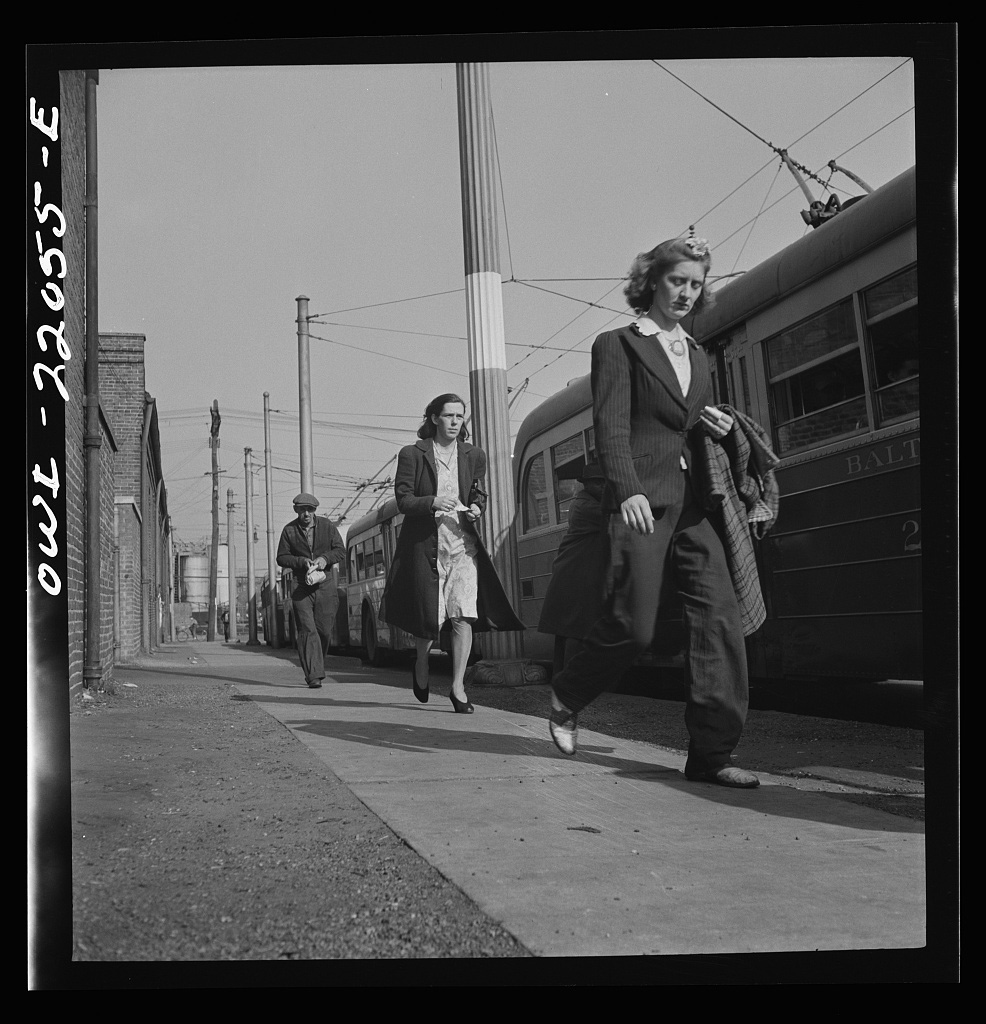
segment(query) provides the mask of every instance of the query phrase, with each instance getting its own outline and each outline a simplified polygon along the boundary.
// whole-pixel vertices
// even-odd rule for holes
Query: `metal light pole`
[[[313,458],[311,408],[310,349],[308,313],[308,296],[300,295],[297,299],[299,390],[300,459],[301,475],[301,490],[313,493]]]
[[[257,644],[257,624],[256,587],[253,542],[253,516],[252,511],[253,493],[251,448],[247,447],[245,451],[245,493],[246,539],[247,596],[248,644]]]
[[[518,610],[520,594],[511,466],[501,279],[499,269],[497,202],[488,65],[484,63],[456,64],[463,230],[472,425],[476,442],[487,452],[489,501],[484,519],[487,544],[491,557],[513,607]],[[512,659],[522,655],[522,638],[518,632],[490,633],[483,637],[484,653],[493,658]]]
[[[209,582],[209,603],[207,625],[207,640],[212,641],[216,639],[216,615],[219,537],[219,434],[221,419],[219,412],[218,400],[214,400],[211,412],[210,445],[212,458],[212,533],[210,555]]]
[[[269,612],[267,636],[267,643],[276,648],[280,647],[280,631],[278,619],[276,577],[276,553],[274,536],[272,470],[270,439],[270,416],[269,393],[264,391],[265,470],[268,571],[268,606]]]
[[[237,641],[236,607],[237,603],[236,598],[235,548],[234,543],[234,514],[233,489],[227,489],[227,538],[228,560],[228,603],[227,610],[229,615],[230,629],[230,641]]]

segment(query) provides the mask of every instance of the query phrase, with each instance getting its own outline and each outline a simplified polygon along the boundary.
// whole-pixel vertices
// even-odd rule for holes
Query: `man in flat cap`
[[[295,619],[297,648],[307,684],[310,688],[320,688],[325,675],[323,653],[329,638],[338,606],[338,596],[328,569],[333,564],[345,562],[346,552],[340,533],[328,518],[315,516],[319,501],[312,493],[302,492],[295,497],[293,503],[297,518],[285,526],[281,533],[276,560],[279,566],[293,571],[296,584],[292,597]]]

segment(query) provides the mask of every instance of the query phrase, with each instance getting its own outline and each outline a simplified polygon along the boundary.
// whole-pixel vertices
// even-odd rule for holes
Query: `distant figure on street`
[[[591,378],[596,452],[605,482],[601,505],[607,537],[607,594],[602,613],[582,640],[582,648],[553,679],[549,731],[557,747],[568,756],[576,753],[578,712],[616,682],[653,640],[665,582],[673,582],[684,607],[686,708],[685,721],[690,738],[684,772],[687,779],[751,789],[760,784],[756,775],[730,763],[748,710],[748,680],[741,595],[759,589],[749,533],[754,517],[773,518],[769,496],[741,514],[727,493],[728,506],[712,500],[714,482],[720,493],[740,468],[739,444],[762,445],[757,427],[731,408],[715,408],[708,360],[680,322],[709,301],[704,289],[712,261],[706,241],[692,237],[667,240],[635,259],[624,294],[639,318],[632,324],[599,335],[591,349]],[[773,452],[762,452],[763,478],[768,475]],[[734,550],[747,555],[735,576]],[[760,478],[741,473],[741,485],[757,484]]]
[[[294,508],[297,518],[285,526],[281,533],[276,560],[278,565],[293,572],[296,583],[292,598],[296,627],[296,645],[307,685],[311,688],[321,688],[325,674],[323,653],[329,641],[338,606],[338,596],[328,569],[331,565],[344,563],[346,555],[344,543],[338,530],[328,519],[314,514],[319,502],[313,494],[304,491],[294,498]]]
[[[225,642],[228,642],[230,635],[230,614],[227,606],[222,613],[222,622]]]
[[[395,482],[396,503],[404,518],[380,608],[380,619],[415,636],[416,660],[412,667],[412,686],[415,697],[424,704],[429,698],[429,652],[446,624],[452,629],[452,689],[449,695],[455,713],[470,714],[475,710],[464,691],[464,677],[475,631],[524,629],[513,611],[475,524],[486,509],[487,495],[483,488],[487,459],[484,450],[467,442],[464,401],[456,394],[442,394],[428,403],[416,443],[400,449]]]

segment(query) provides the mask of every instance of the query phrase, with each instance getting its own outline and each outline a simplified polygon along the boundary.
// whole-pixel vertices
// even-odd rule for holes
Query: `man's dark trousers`
[[[687,647],[685,653],[685,682],[688,692],[685,719],[690,739],[685,771],[689,776],[729,765],[731,753],[739,741],[748,709],[748,680],[745,644],[740,614],[719,533],[706,512],[692,500],[687,486],[683,505],[655,510],[654,534],[640,534],[626,526],[618,513],[609,517],[611,596],[607,610],[583,641],[583,648],[556,678],[552,686],[559,700],[572,711],[579,711],[607,689],[612,687],[648,646],[653,638],[661,596],[675,585],[683,603]]]
[[[330,585],[321,587],[298,587],[292,596],[295,619],[296,645],[306,682],[311,686],[325,677],[323,652],[330,637],[333,623],[338,607],[338,595]]]

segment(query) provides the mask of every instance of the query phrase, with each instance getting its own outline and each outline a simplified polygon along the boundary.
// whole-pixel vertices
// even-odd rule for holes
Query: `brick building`
[[[113,468],[114,506],[113,535],[116,558],[112,573],[115,609],[115,644],[120,661],[132,660],[138,653],[152,650],[170,634],[171,586],[169,568],[171,560],[167,496],[161,464],[160,443],[156,402],[145,390],[144,335],[132,333],[104,333],[99,338],[100,404],[117,428],[117,452]]]
[[[99,337],[99,436],[87,446],[86,279],[99,273],[87,260],[86,229],[86,72],[62,71],[59,75],[62,210],[67,228],[61,242],[68,272],[64,279],[63,335],[72,357],[65,360],[65,460],[62,468],[66,505],[64,532],[68,618],[69,691],[84,685],[87,662],[89,675],[104,680],[111,677],[114,666],[153,649],[170,631],[170,525],[161,462],[156,405],[145,390],[143,334],[106,334]],[[87,508],[87,448],[98,448],[99,501],[96,509]],[[98,616],[99,651],[96,657],[86,650],[89,616]],[[88,608],[87,571],[98,572],[98,608]],[[98,518],[98,554],[90,549],[91,514]]]

